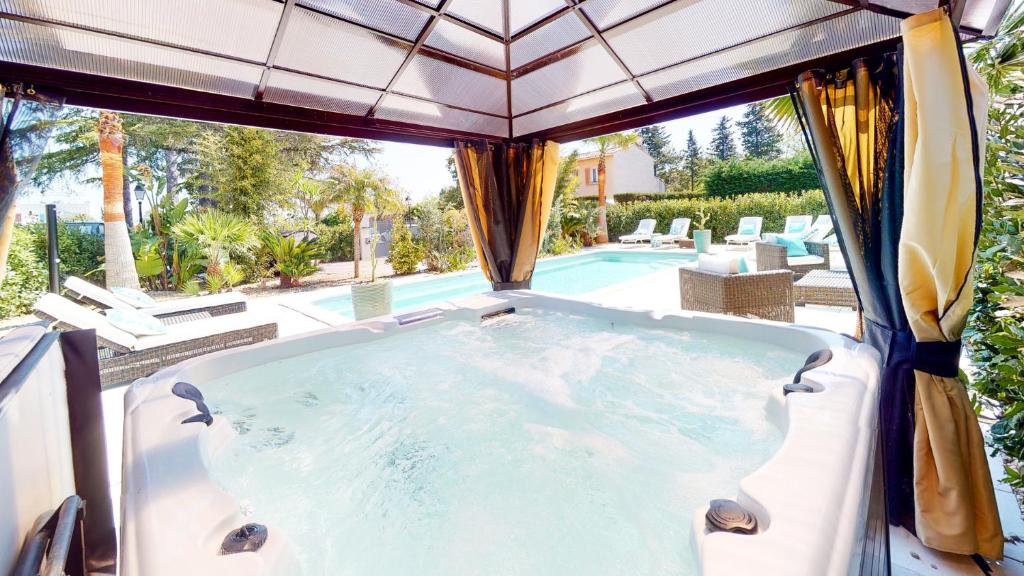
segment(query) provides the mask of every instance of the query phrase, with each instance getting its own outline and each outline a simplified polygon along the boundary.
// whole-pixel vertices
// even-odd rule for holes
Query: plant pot
[[[712,236],[711,230],[695,230],[693,233],[694,242],[697,253],[705,253],[709,252]]]
[[[389,314],[392,306],[391,280],[379,280],[372,282],[353,284],[351,288],[354,317],[358,320]]]

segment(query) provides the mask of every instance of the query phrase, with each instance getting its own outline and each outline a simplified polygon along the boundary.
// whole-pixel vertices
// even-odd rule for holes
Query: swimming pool
[[[531,288],[536,291],[567,296],[578,296],[634,280],[669,267],[677,267],[696,259],[693,254],[610,250],[538,260],[533,276]],[[455,298],[490,291],[491,286],[478,269],[459,273],[396,280],[392,286],[393,312],[400,313],[421,308]],[[353,318],[351,293],[349,287],[318,291],[319,297],[311,301],[309,295],[297,296],[283,302],[287,306],[311,316],[335,324],[347,322]]]
[[[125,576],[279,576],[335,574],[530,574],[543,576],[569,574],[840,576],[859,564],[875,435],[878,357],[871,348],[828,332],[777,323],[685,313],[660,314],[618,309],[523,290],[465,297],[411,323],[387,316],[193,359],[135,383],[126,396],[121,570]],[[713,530],[706,519],[710,500],[733,499],[757,520],[752,534]],[[800,394],[782,390],[807,354],[827,349],[832,360],[802,374]]]

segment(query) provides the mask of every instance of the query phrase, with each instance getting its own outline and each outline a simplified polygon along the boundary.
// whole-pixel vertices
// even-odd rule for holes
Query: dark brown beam
[[[272,68],[273,68],[283,40],[296,0],[286,0],[266,62],[255,95],[255,100],[262,100],[267,86]]]
[[[515,137],[516,140],[547,139],[559,142],[567,142],[609,133],[633,129],[787,94],[789,83],[794,82],[798,74],[809,69],[820,69],[833,70],[848,67],[855,58],[876,57],[896,49],[900,38],[893,38],[882,42],[841,52],[756,75],[646,104],[555,127]]]
[[[400,3],[417,9],[428,14],[435,17],[439,16],[441,19],[499,42],[503,41],[502,37],[494,32],[476,24],[460,18],[453,14],[449,13],[443,13],[439,10],[419,3],[414,0],[395,0]]]
[[[401,65],[396,71],[382,93],[374,104],[365,116],[373,118],[382,103],[393,90],[400,77],[416,56],[434,29],[452,0],[443,0],[439,6],[436,15],[430,16],[418,35],[415,42],[412,47],[406,55]]]
[[[653,98],[641,84],[633,73],[603,36],[601,32],[590,18],[582,9],[579,4],[575,4],[576,0],[565,0],[572,8],[576,15],[588,30],[592,36],[604,49],[631,82],[647,103],[653,102]]]
[[[455,140],[472,139],[503,142],[503,137],[331,112],[148,83],[0,61],[0,78],[10,81],[18,81],[64,97],[69,105],[186,119],[337,136],[374,139],[408,143],[451,147]]]

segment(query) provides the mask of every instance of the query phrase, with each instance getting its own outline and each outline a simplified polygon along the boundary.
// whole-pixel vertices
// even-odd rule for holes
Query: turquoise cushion
[[[741,235],[754,235],[756,228],[756,224],[753,222],[745,222],[739,227],[738,234]]]
[[[138,308],[148,308],[155,307],[157,303],[150,296],[139,290],[130,288],[118,287],[112,287],[111,292],[121,300]]]
[[[787,257],[792,257],[805,256],[809,255],[805,245],[800,234],[780,234],[775,237],[775,243],[787,247]]]
[[[806,222],[800,221],[792,224],[787,232],[792,233],[796,233],[803,232],[806,226]]]
[[[737,273],[748,273],[749,269],[746,261],[744,257],[739,257],[737,264]]]
[[[165,334],[168,328],[161,322],[157,318],[136,310],[110,309],[105,312],[109,323],[115,327],[132,334],[136,336],[141,336]]]

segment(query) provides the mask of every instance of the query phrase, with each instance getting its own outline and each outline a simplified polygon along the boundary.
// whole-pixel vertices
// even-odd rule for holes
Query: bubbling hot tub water
[[[210,407],[229,419],[238,434],[209,463],[214,480],[238,500],[246,517],[271,522],[286,534],[307,575],[440,575],[693,574],[697,571],[690,540],[693,513],[711,499],[735,495],[739,479],[757,469],[778,450],[783,435],[765,419],[765,400],[801,367],[804,355],[769,343],[709,333],[661,330],[562,312],[531,310],[483,322],[448,320],[376,340],[309,353],[239,371],[202,385]]]

